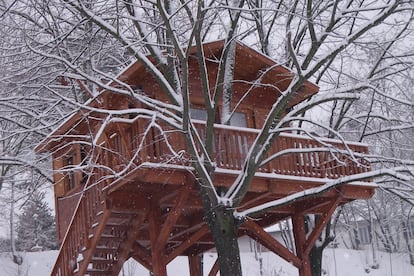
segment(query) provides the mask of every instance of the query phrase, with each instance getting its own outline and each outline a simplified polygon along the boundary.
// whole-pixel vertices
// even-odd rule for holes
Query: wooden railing
[[[304,136],[285,133],[281,133],[273,142],[268,152],[268,157],[272,157],[259,168],[259,172],[303,177],[332,178],[366,172],[370,170],[369,163],[361,156],[369,150],[365,144],[348,142],[345,144],[338,140],[323,138],[311,139]],[[143,146],[136,157],[135,164],[144,162],[173,164],[190,166],[189,162],[185,155],[174,156],[171,147],[176,153],[185,151],[184,135],[179,131],[165,128],[163,133],[158,129],[154,127],[148,130],[149,120],[139,119],[135,123],[124,128],[122,135],[114,135],[112,139],[116,154],[113,158],[108,158],[113,162],[110,167],[124,168],[138,148]],[[218,168],[236,170],[241,170],[249,150],[259,132],[257,129],[237,128],[216,124],[214,128],[214,137],[212,157]],[[202,138],[205,131],[205,125],[198,121],[195,125],[196,129]]]
[[[89,242],[93,237],[93,229],[100,223],[100,219],[103,215],[105,202],[104,200],[103,187],[107,185],[103,181],[91,185],[87,189],[83,190],[76,209],[69,227],[64,239],[54,267],[52,271],[51,275],[56,276],[60,276],[73,275],[76,270],[78,269],[79,261],[84,258],[83,254],[89,247]],[[96,171],[95,179],[99,179],[102,177],[102,173]]]

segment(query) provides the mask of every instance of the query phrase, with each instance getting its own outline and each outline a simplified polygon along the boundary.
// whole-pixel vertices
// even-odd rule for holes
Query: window
[[[411,218],[408,223],[408,229],[409,237],[412,239],[414,239],[414,219],[412,218]]]
[[[239,112],[234,112],[230,120],[230,125],[233,126],[243,127],[247,127],[247,117],[245,113]]]
[[[361,244],[369,244],[371,241],[371,237],[370,230],[369,226],[361,226],[359,227],[358,228],[358,237]]]
[[[207,119],[207,114],[206,110],[198,108],[190,108],[190,116],[192,119],[206,121]]]
[[[68,191],[72,190],[75,186],[75,177],[73,169],[74,161],[74,156],[71,152],[70,154],[66,155],[65,160],[65,168],[66,172],[65,183],[65,191]]]
[[[81,145],[80,148],[81,166],[85,166],[87,163],[88,154],[87,149],[85,145]],[[86,184],[88,176],[86,172],[85,168],[82,168],[81,180],[81,184],[83,185]]]
[[[63,188],[65,193],[70,191],[80,185],[86,184],[88,177],[87,169],[85,167],[88,161],[88,149],[87,145],[82,144],[80,145],[74,145],[70,150],[70,151],[63,155],[61,168],[64,175],[64,186]]]
[[[240,112],[234,112],[231,117],[230,120],[230,125],[232,126],[243,127],[247,127],[247,117],[246,113]],[[206,121],[207,119],[207,112],[205,109],[199,108],[190,108],[190,116],[192,119]]]

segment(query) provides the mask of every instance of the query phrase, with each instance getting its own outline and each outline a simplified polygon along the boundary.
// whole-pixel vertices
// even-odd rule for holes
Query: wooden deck
[[[130,123],[118,123],[109,127],[94,155],[102,166],[94,168],[85,189],[71,194],[80,199],[65,237],[52,275],[118,275],[124,261],[129,258],[134,258],[149,269],[167,264],[179,255],[189,256],[190,266],[197,270],[193,257],[214,247],[207,225],[203,222],[203,213],[195,179],[186,154],[182,134],[176,131],[167,131],[168,141],[173,141],[173,145],[168,143],[157,127],[149,127],[150,120],[139,118]],[[318,186],[330,179],[369,171],[371,166],[357,154],[367,152],[367,145],[349,143],[345,145],[335,140],[323,139],[318,142],[298,135],[283,134],[274,141],[269,155],[295,149],[263,165],[258,172],[240,210],[265,202],[283,197],[291,193]],[[313,213],[328,216],[339,205],[355,199],[371,197],[375,187],[367,182],[341,186],[314,197],[291,203],[263,214],[254,221],[250,219],[240,227],[239,235],[250,235],[295,265],[301,265],[298,257],[284,249],[277,241],[271,241],[261,229],[289,217],[299,218],[297,214]],[[217,167],[215,182],[223,186],[231,185],[242,166],[248,150],[257,135],[257,129],[237,129],[216,124],[213,156]],[[202,137],[204,127],[203,123],[197,123],[196,128]],[[59,209],[65,208],[66,198],[58,200]],[[319,150],[322,145],[331,145],[331,152]],[[351,159],[348,150],[355,153]],[[108,168],[113,170],[110,174]]]

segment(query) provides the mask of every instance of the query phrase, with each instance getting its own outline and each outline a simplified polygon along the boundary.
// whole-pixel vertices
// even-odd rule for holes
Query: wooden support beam
[[[174,230],[177,232],[175,232],[170,236],[170,240],[174,240],[179,239],[183,236],[187,236],[190,235],[202,227],[205,223],[202,217],[202,213],[198,212],[194,212],[189,216],[184,217],[182,216],[180,217],[178,222],[176,223],[180,225],[181,226]]]
[[[146,204],[147,199],[146,194],[132,193],[128,191],[117,191],[112,193],[110,198],[112,203],[111,208],[117,210],[121,212],[132,212],[136,213],[139,211],[145,211],[148,206],[147,202]]]
[[[326,206],[331,202],[331,199],[327,198],[317,197],[313,197],[300,201],[295,205],[295,209],[294,213],[311,214],[320,213],[319,209],[325,210]],[[336,198],[336,197],[337,196],[333,197]]]
[[[296,213],[292,218],[293,230],[295,242],[296,254],[301,260],[302,262],[300,267],[298,267],[299,272],[299,276],[311,276],[311,270],[310,266],[309,257],[308,255],[304,254],[304,248],[306,240],[306,236],[304,218],[304,214],[302,213]]]
[[[238,210],[243,210],[251,207],[256,206],[270,200],[266,200],[273,194],[270,192],[266,192],[264,193],[257,193],[247,194],[244,199],[240,207],[238,207]]]
[[[131,257],[142,265],[146,268],[151,271],[152,269],[152,263],[151,256],[151,252],[136,242],[133,245],[132,249],[134,253]]]
[[[301,265],[301,260],[291,252],[284,246],[263,229],[263,228],[253,221],[249,219],[245,222],[242,226],[246,228],[250,237],[254,239],[267,248],[277,255],[281,257],[288,262],[292,263],[295,266],[299,268]]]
[[[151,248],[152,270],[154,276],[167,276],[166,265],[163,249],[156,245],[160,231],[161,223],[159,219],[161,217],[161,213],[159,207],[158,200],[153,199],[150,204],[148,216],[149,228],[148,230],[149,232]]]
[[[219,265],[218,258],[216,258],[216,260],[211,269],[208,275],[209,276],[216,276],[219,271]]]
[[[345,199],[349,199],[353,200],[354,199],[368,199],[370,198],[374,195],[376,186],[372,185],[373,186],[360,186],[352,184],[349,184],[341,186],[341,196]]]
[[[165,250],[165,245],[169,237],[171,232],[179,217],[184,209],[184,204],[185,204],[189,194],[190,194],[191,190],[188,186],[184,186],[180,191],[178,198],[175,199],[174,206],[170,210],[166,219],[159,233],[156,243],[156,250]]]
[[[337,198],[332,200],[329,205],[325,213],[323,213],[318,222],[315,226],[304,245],[304,254],[308,256],[310,252],[316,240],[317,240],[324,228],[330,220],[331,216],[341,201],[341,197],[339,195]]]
[[[209,232],[209,228],[205,223],[203,226],[183,243],[166,256],[166,263],[168,263],[181,254],[190,247],[201,238],[206,234]]]
[[[145,216],[137,216],[132,218],[132,222],[127,231],[127,236],[125,240],[120,244],[118,251],[119,250],[117,263],[113,266],[112,270],[114,275],[118,275],[122,268],[123,264],[130,256],[129,257],[132,247],[132,246],[135,240],[139,235],[140,231],[139,226],[143,221],[145,218]]]
[[[189,255],[188,258],[189,264],[190,276],[202,276],[203,274],[203,268],[202,259],[202,255]]]

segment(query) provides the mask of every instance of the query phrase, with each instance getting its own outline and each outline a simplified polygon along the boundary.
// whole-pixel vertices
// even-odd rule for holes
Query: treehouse
[[[145,107],[128,93],[115,93],[102,90],[99,96],[71,116],[41,143],[36,148],[36,152],[50,152],[53,158],[53,173],[58,238],[61,248],[51,275],[118,275],[125,261],[132,258],[157,275],[166,275],[166,265],[178,256],[188,256],[190,275],[201,275],[200,254],[214,248],[212,236],[203,218],[203,211],[197,185],[185,151],[183,134],[159,123],[153,124],[154,117],[118,112],[124,110],[141,110]],[[272,105],[294,77],[291,72],[271,59],[242,44],[237,42],[233,86],[235,103],[244,97],[229,123],[223,126],[218,120],[214,126],[213,150],[217,167],[214,182],[226,187],[230,185],[240,172],[250,144],[254,141]],[[273,142],[269,154],[289,149],[296,149],[269,162],[258,170],[239,210],[284,197],[293,193],[320,186],[329,180],[370,171],[370,165],[356,154],[351,158],[343,152],[367,153],[367,145],[322,138],[316,141],[304,136],[284,132]],[[309,252],[336,207],[354,200],[371,198],[376,186],[368,181],[344,184],[265,212],[243,223],[239,229],[239,236],[248,235],[298,268],[300,275],[310,276]],[[151,98],[168,101],[160,86],[142,63],[136,62],[122,72],[118,79]],[[191,114],[196,130],[203,135],[205,115],[197,58],[189,56]],[[296,249],[292,252],[268,234],[265,228],[287,218],[292,218]],[[223,40],[204,44],[210,86],[214,88],[218,67],[217,59],[223,50]],[[291,101],[290,108],[318,92],[318,87],[307,81]],[[306,235],[303,216],[307,214],[318,214],[321,218],[310,234]],[[321,143],[340,150],[329,152],[313,151],[310,149],[320,147]],[[208,275],[218,274],[217,261]],[[260,76],[260,85],[252,85]],[[80,80],[79,85],[87,90]]]

